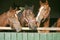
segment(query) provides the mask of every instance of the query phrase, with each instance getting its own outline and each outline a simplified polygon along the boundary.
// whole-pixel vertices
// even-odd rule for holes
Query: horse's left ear
[[[48,4],[48,1],[46,0],[46,4]]]
[[[32,7],[32,11],[34,9],[34,5],[32,5],[31,9]]]
[[[15,11],[19,9],[17,8],[16,6]]]
[[[41,0],[40,3],[41,6],[43,4]]]
[[[32,8],[34,8],[34,5],[32,5]]]

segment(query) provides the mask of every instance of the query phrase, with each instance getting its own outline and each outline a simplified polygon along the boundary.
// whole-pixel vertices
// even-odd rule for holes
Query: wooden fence
[[[10,32],[0,32],[0,40],[60,40],[60,33],[22,33]]]
[[[40,27],[41,28],[37,28],[37,30],[60,30],[60,28],[52,27],[48,28]],[[10,27],[0,27],[0,30],[12,30],[12,28]],[[26,27],[22,27],[22,30],[32,30],[30,28]]]
[[[57,32],[53,33],[37,33],[33,32],[35,33],[22,32],[19,33],[15,32],[0,32],[0,40],[60,40],[60,33]],[[51,27],[53,28],[37,28],[37,30],[60,30],[60,28],[55,28]],[[12,30],[11,27],[0,27],[0,30]],[[23,27],[22,26],[22,30],[30,30],[32,29],[25,27],[27,28]]]

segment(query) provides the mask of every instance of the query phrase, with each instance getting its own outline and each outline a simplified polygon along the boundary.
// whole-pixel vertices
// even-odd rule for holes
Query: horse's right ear
[[[49,2],[46,0],[46,4],[47,3]]]
[[[40,5],[42,5],[42,2],[40,0]]]
[[[48,1],[46,0],[46,4],[48,4]]]
[[[10,7],[9,10],[10,12],[12,9],[12,7]]]

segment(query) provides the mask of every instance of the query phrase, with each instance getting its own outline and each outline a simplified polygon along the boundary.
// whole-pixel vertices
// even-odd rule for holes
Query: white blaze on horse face
[[[15,16],[17,18],[18,18],[16,13]]]
[[[43,5],[39,10],[38,14],[36,18],[36,21],[39,21],[39,17],[43,8],[45,7]]]
[[[15,12],[17,13],[15,14],[17,14],[22,11],[20,10],[19,10]]]

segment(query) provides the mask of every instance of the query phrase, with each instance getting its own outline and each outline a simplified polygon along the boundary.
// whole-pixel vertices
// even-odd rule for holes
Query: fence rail
[[[37,30],[60,30],[60,28],[52,27],[48,28],[40,27],[42,28],[37,28]],[[0,30],[12,30],[12,28],[10,27],[0,27]],[[28,27],[22,27],[22,30],[32,30]]]

